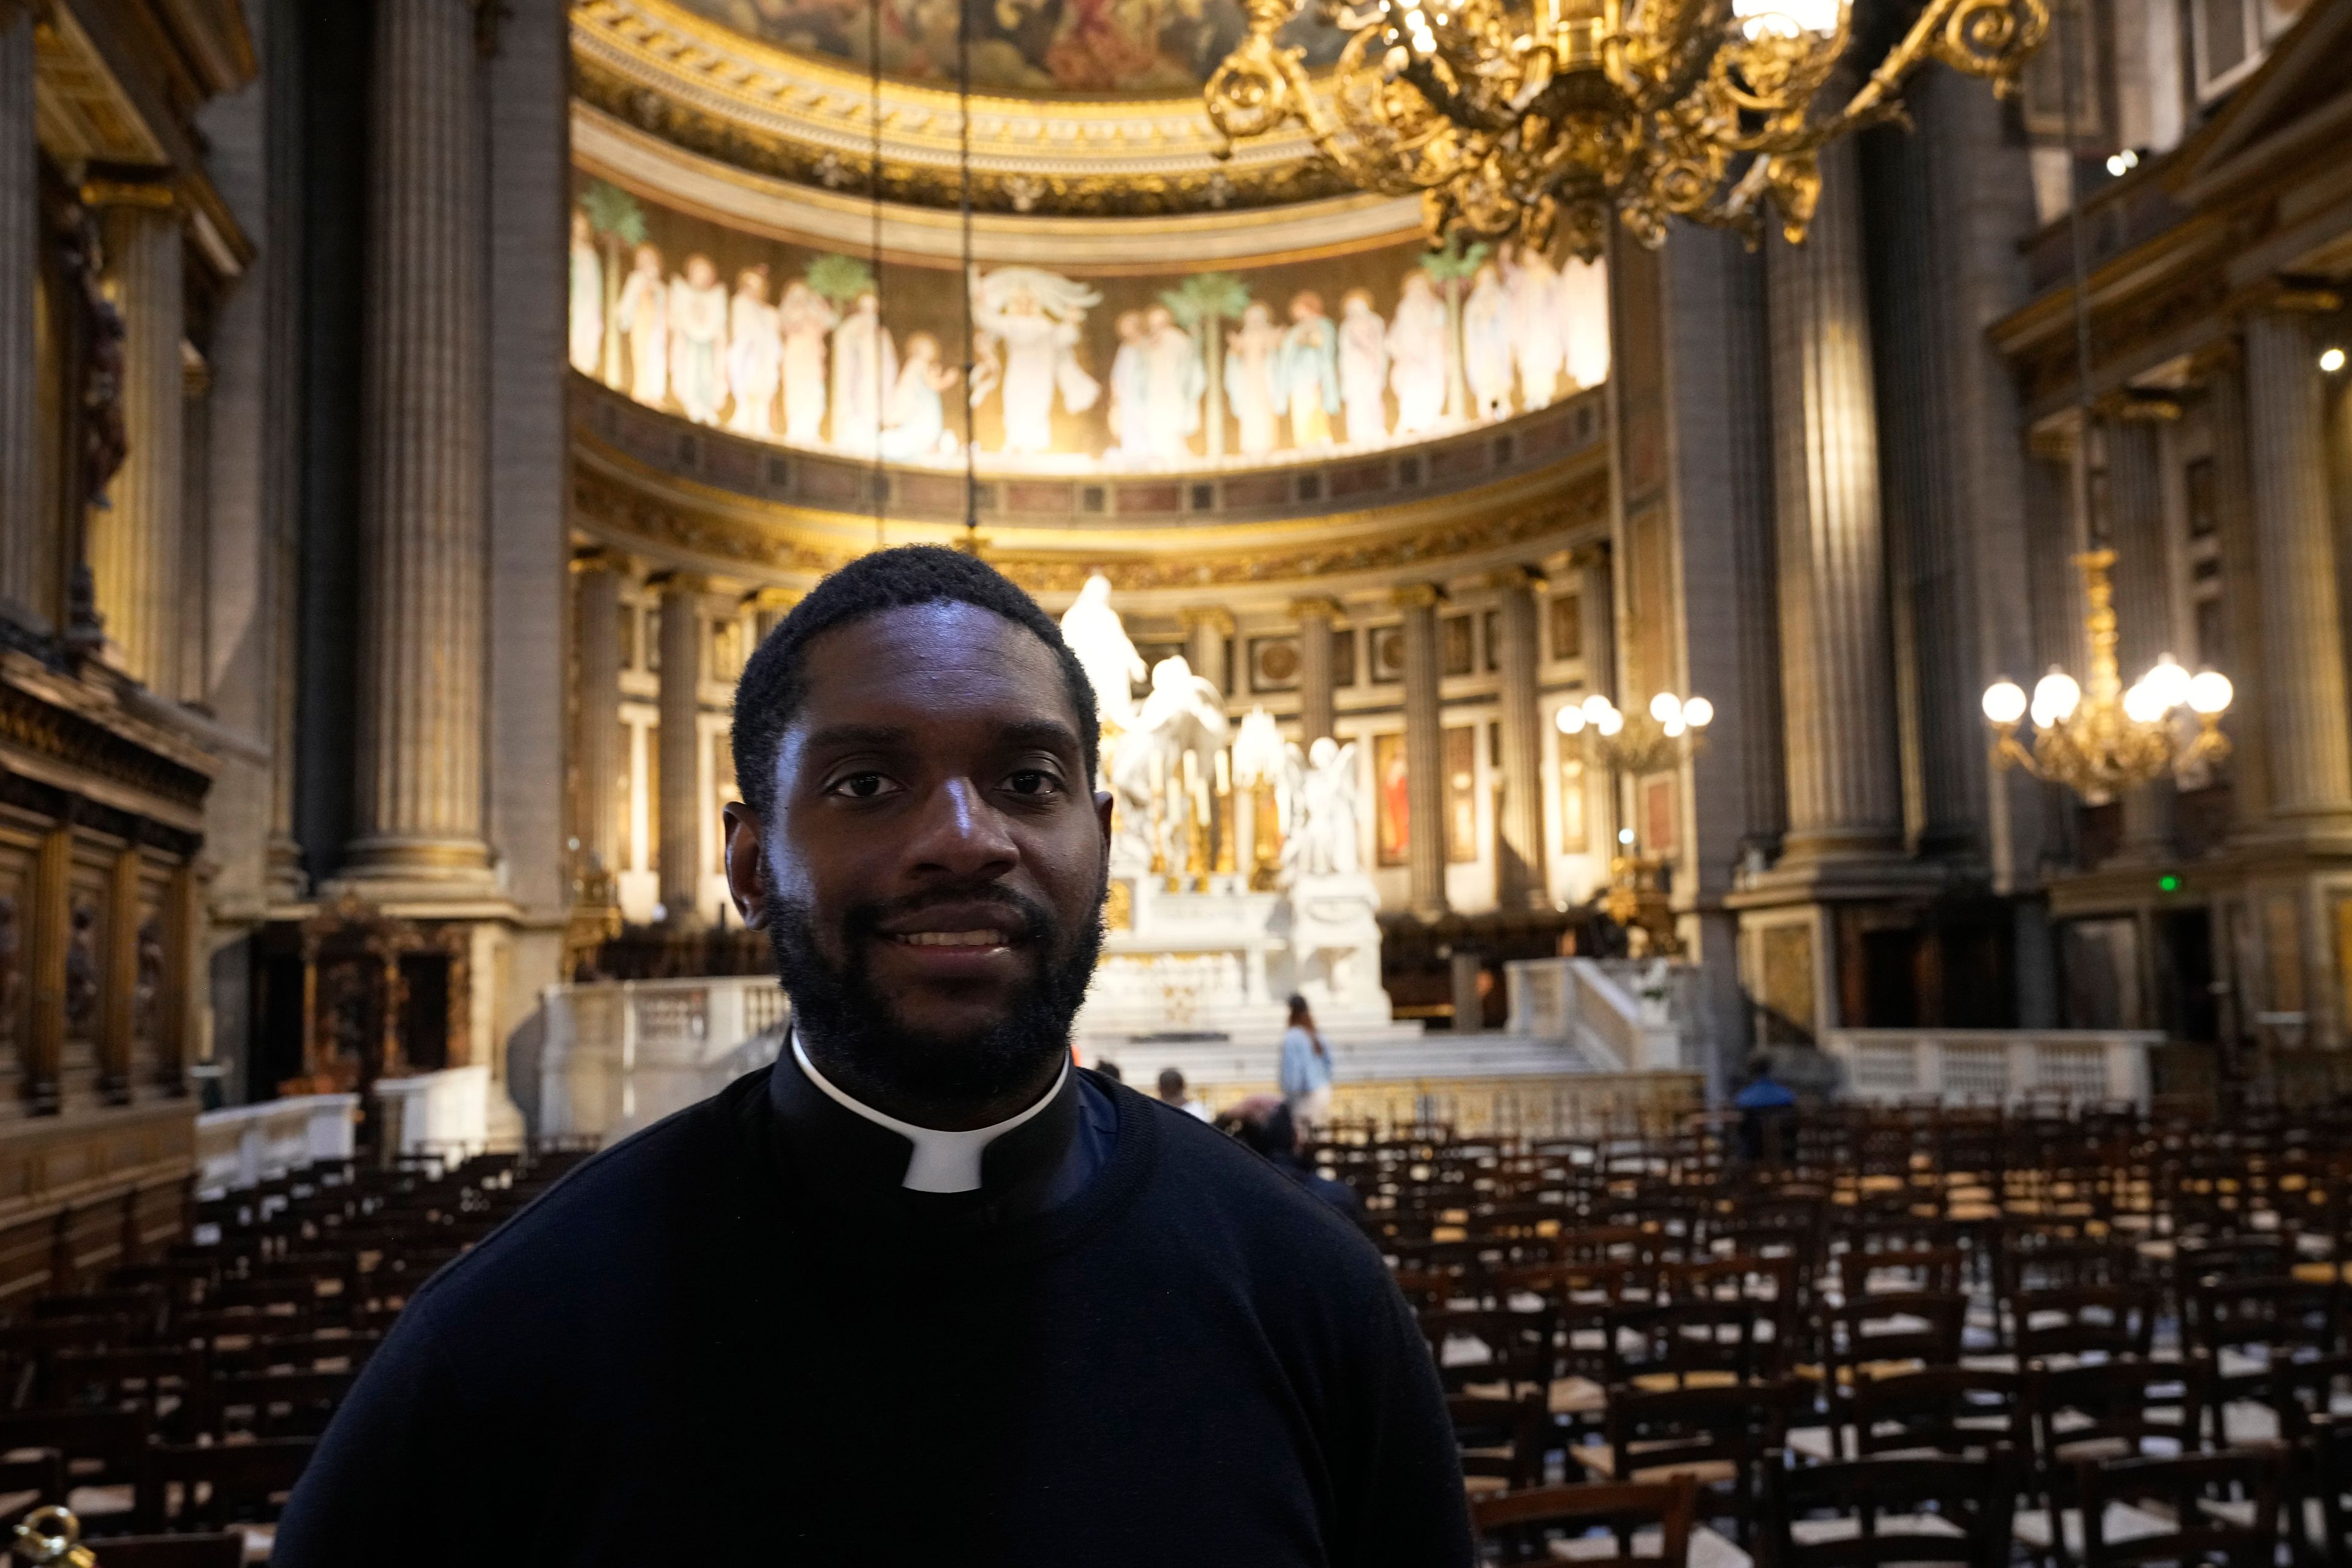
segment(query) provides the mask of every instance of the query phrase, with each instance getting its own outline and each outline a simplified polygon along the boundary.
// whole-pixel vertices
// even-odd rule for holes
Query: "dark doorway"
[[[2173,1039],[2201,1043],[2220,1042],[2220,999],[2217,994],[2210,912],[2206,907],[2167,911],[2157,916],[2158,976],[2158,1023]]]
[[[408,1069],[418,1072],[438,1071],[448,1065],[448,1022],[450,990],[450,961],[446,953],[422,952],[403,955],[400,960],[402,988],[399,1026],[402,1056]]]
[[[1922,933],[1914,928],[1870,930],[1862,933],[1864,976],[1863,1026],[1875,1028],[1907,1028],[1920,1026]]]

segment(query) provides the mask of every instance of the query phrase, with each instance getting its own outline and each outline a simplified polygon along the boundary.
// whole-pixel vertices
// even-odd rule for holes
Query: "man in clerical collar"
[[[793,1015],[778,1062],[591,1160],[416,1293],[330,1428],[279,1528],[273,1562],[299,1568],[371,1564],[897,1563],[1132,1568],[1457,1568],[1473,1561],[1455,1443],[1426,1344],[1375,1251],[1347,1221],[1210,1126],[1071,1064],[1070,1030],[1101,948],[1111,800],[1097,788],[1097,725],[1090,685],[1054,624],[1021,589],[969,555],[926,546],[872,553],[822,582],[761,645],[739,686],[732,742],[745,801],[726,810],[728,880],[746,924],[767,932]]]

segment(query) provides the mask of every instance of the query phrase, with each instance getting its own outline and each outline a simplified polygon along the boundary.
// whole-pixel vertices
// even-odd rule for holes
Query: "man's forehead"
[[[1049,722],[1076,734],[1072,700],[1055,654],[1030,629],[982,607],[953,600],[887,608],[825,630],[808,644],[806,690],[792,728],[810,732],[846,724],[890,723],[935,725],[974,720],[997,726]]]

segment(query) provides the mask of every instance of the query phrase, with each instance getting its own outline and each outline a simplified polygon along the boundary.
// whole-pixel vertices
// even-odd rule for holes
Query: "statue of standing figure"
[[[729,294],[709,257],[698,254],[687,258],[682,276],[672,279],[669,314],[672,388],[687,417],[700,425],[716,425],[728,395],[724,362],[730,304]]]
[[[1304,753],[1295,742],[1286,744],[1285,786],[1290,798],[1290,826],[1284,843],[1284,867],[1289,878],[1356,875],[1360,868],[1355,743],[1341,745],[1329,736],[1318,737]]]
[[[1000,385],[1004,453],[1029,455],[1048,453],[1053,447],[1052,414],[1056,394],[1072,415],[1089,410],[1101,392],[1100,384],[1079,364],[1075,353],[1087,309],[1099,302],[1100,293],[1092,288],[1035,268],[1013,265],[984,274],[972,268],[972,324],[980,333],[982,354],[992,358],[998,343],[1003,350]],[[977,376],[971,393],[976,402],[989,389]]]
[[[658,409],[665,404],[668,390],[668,320],[670,290],[663,277],[661,252],[652,244],[640,244],[635,249],[633,268],[623,286],[617,304],[621,331],[629,349],[629,394],[638,402]]]
[[[795,279],[785,285],[779,310],[778,328],[782,342],[781,376],[783,389],[785,440],[801,446],[818,443],[827,406],[827,345],[829,334],[839,322],[838,315],[822,295],[803,280]]]
[[[733,406],[727,428],[734,433],[764,440],[773,437],[773,411],[779,385],[782,345],[778,331],[778,310],[768,300],[768,268],[762,264],[742,270],[730,308],[730,338],[727,363]]]
[[[605,325],[604,264],[595,242],[593,226],[586,212],[575,210],[572,216],[570,249],[569,356],[572,368],[584,375],[597,375],[601,368]]]
[[[1156,850],[1171,868],[1184,865],[1184,758],[1193,758],[1193,778],[1201,789],[1213,788],[1215,757],[1226,743],[1231,727],[1215,683],[1194,674],[1183,656],[1171,656],[1151,668],[1150,690],[1114,752],[1109,786],[1119,809],[1113,847],[1114,859],[1123,866],[1149,866]],[[1155,799],[1163,804],[1155,836],[1152,807]]]
[[[1060,622],[1062,635],[1086,673],[1094,690],[1098,716],[1103,724],[1125,731],[1132,726],[1135,715],[1133,684],[1147,678],[1147,666],[1125,630],[1118,612],[1109,605],[1111,584],[1099,573],[1090,575]]]

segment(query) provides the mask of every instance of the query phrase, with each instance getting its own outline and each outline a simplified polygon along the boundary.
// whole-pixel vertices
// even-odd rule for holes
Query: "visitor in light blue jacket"
[[[1329,1053],[1303,996],[1295,994],[1288,998],[1288,1026],[1283,1039],[1278,1086],[1302,1141],[1317,1135],[1328,1120],[1332,1093],[1332,1068]]]

